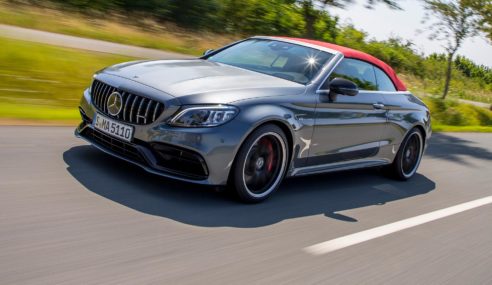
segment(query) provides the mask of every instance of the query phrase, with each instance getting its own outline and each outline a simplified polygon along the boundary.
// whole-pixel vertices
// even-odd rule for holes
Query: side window
[[[337,77],[347,79],[352,81],[358,85],[359,89],[364,90],[377,90],[377,86],[375,73],[373,65],[370,64],[363,61],[348,58],[344,58],[340,63],[335,69],[331,75],[329,81]]]
[[[380,91],[387,91],[396,92],[396,89],[392,81],[385,72],[380,69],[376,67],[373,69],[375,69],[377,84],[379,92]]]

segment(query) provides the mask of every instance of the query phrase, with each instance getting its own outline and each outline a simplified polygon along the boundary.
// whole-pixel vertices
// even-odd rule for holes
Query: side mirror
[[[327,84],[325,83],[319,91],[323,93],[328,93],[332,94],[337,95],[356,96],[359,93],[358,86],[353,82],[349,80],[341,78],[335,78],[332,80]]]
[[[207,49],[209,50],[204,51],[203,56],[205,56],[213,52],[215,50],[211,49]]]

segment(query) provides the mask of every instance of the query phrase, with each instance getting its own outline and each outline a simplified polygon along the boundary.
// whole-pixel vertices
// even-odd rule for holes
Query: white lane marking
[[[483,198],[464,203],[428,213],[389,224],[345,236],[317,244],[304,248],[303,250],[308,253],[314,255],[322,255],[344,248],[374,239],[400,231],[446,217],[489,204],[492,204],[492,196],[488,196]]]

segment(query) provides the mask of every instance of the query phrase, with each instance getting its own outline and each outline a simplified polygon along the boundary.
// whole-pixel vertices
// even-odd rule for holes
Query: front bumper
[[[160,144],[155,148],[143,142],[138,142],[128,143],[111,137],[82,123],[75,131],[76,136],[85,140],[101,150],[107,153],[139,166],[149,172],[163,176],[174,178],[190,182],[208,184],[208,170],[204,160],[199,155],[189,151],[175,147]],[[163,147],[165,152],[161,152]]]
[[[211,128],[182,128],[172,127],[162,122],[166,119],[165,114],[154,123],[147,125],[136,125],[125,123],[135,128],[133,140],[129,143],[110,136],[94,129],[92,119],[97,111],[90,101],[90,94],[86,91],[81,101],[79,109],[82,117],[82,121],[75,131],[76,136],[85,140],[106,153],[134,164],[151,173],[170,178],[193,183],[211,185],[227,185],[228,176],[236,153],[250,127],[247,123],[235,120],[222,126]]]

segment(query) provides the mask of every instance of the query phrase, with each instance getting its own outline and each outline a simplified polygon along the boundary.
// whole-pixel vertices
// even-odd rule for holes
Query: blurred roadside
[[[221,35],[207,31],[197,32],[177,27],[169,23],[164,24],[149,20],[142,20],[138,22],[125,22],[126,17],[119,15],[107,15],[95,14],[93,18],[78,13],[25,5],[16,5],[0,0],[0,22],[10,26],[0,25],[0,45],[2,49],[0,56],[0,124],[48,124],[75,125],[79,118],[77,107],[78,101],[83,91],[90,83],[92,74],[103,67],[120,62],[144,58],[175,58],[201,54],[203,50],[218,47],[242,37],[238,35]],[[492,99],[492,93],[474,85],[465,78],[459,78],[454,84],[467,91],[465,98],[483,103],[462,104],[458,98],[443,101],[428,95],[430,90],[438,90],[440,81],[423,79],[405,70],[401,70],[400,74],[411,91],[420,96],[431,107],[436,131],[479,131],[492,132],[492,113],[485,108]],[[37,30],[27,30],[19,27],[32,28]]]
[[[63,47],[72,48],[103,53],[127,56],[138,58],[159,59],[180,59],[192,56],[173,52],[122,44],[99,40],[79,37],[31,29],[14,26],[0,24],[0,37],[52,45]]]
[[[91,10],[84,14],[71,10],[63,10],[58,6],[50,5],[48,1],[32,1],[33,3],[40,2],[44,5],[32,5],[29,1],[10,1],[0,0],[0,24],[22,27],[68,35],[130,45],[162,50],[184,54],[199,55],[206,49],[221,46],[241,37],[242,36],[225,35],[204,31],[197,31],[181,28],[170,22],[162,23],[157,22],[147,15],[136,14],[123,14],[116,12],[109,12],[105,13]]]
[[[0,46],[2,46],[2,53],[0,53],[0,117],[3,124],[23,124],[48,124],[75,125],[79,119],[77,108],[78,102],[83,90],[90,84],[92,74],[97,70],[109,65],[124,61],[134,60],[134,58],[59,47],[43,44],[16,40],[0,37]]]
[[[141,58],[156,59],[160,58],[173,59],[191,57],[186,55],[158,50],[77,37],[36,30],[0,24],[0,43],[3,47],[4,52],[1,56],[0,94],[9,93],[11,96],[1,96],[0,108],[1,114],[0,125],[73,125],[77,123],[79,115],[76,111],[77,104],[82,90],[89,84],[92,73],[91,65],[102,68],[110,64]],[[70,67],[69,62],[81,62]],[[57,48],[53,46],[65,47],[72,49]],[[84,63],[86,59],[90,59],[88,63]],[[24,62],[26,65],[15,64]]]
[[[0,125],[77,125],[79,118],[77,108],[78,102],[83,91],[90,83],[93,73],[104,67],[121,62],[139,59],[162,59],[183,58],[199,54],[204,50],[231,42],[232,38],[209,33],[192,33],[171,25],[162,26],[150,20],[145,21],[145,27],[124,23],[125,17],[110,15],[97,15],[97,21],[76,13],[10,2],[0,0],[0,44],[2,52],[0,54]]]

